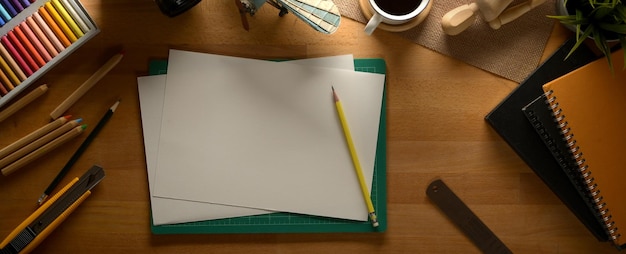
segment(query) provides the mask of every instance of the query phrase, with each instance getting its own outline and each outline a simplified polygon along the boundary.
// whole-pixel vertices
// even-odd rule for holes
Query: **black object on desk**
[[[512,252],[476,215],[440,178],[430,183],[426,191],[427,196],[438,206],[443,213],[447,215],[470,240],[484,253],[510,254]]]
[[[173,17],[183,13],[184,12],[188,10],[200,2],[202,0],[155,0],[156,3],[161,11],[165,14],[170,17]]]
[[[608,236],[603,227],[597,220],[595,213],[571,182],[569,178],[524,114],[521,109],[543,94],[542,85],[576,69],[599,58],[587,47],[580,47],[565,59],[570,50],[575,43],[575,39],[569,39],[543,63],[506,98],[484,118],[508,144],[527,164],[588,229],[599,241],[608,241]]]
[[[66,174],[76,162],[82,154],[87,148],[95,138],[101,130],[111,117],[117,108],[119,104],[120,100],[117,100],[107,111],[97,124],[93,130],[83,142],[77,150],[45,190],[38,200],[38,205],[42,205],[43,203],[56,187]]]

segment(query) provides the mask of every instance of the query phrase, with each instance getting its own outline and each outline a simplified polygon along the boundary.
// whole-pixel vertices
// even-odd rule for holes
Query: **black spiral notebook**
[[[593,198],[587,189],[587,185],[578,170],[578,166],[576,160],[571,156],[570,149],[566,142],[563,142],[564,136],[559,125],[556,121],[545,94],[543,94],[521,109],[545,145],[549,150],[560,167],[573,185],[574,185],[590,211],[595,214]],[[597,223],[601,225],[602,222],[600,217],[596,217]]]
[[[565,59],[575,42],[574,38],[567,41],[554,53],[546,60],[497,106],[491,112],[486,115],[485,119],[492,127],[525,162],[534,172],[588,229],[599,241],[608,241],[608,236],[603,227],[597,220],[595,214],[589,207],[586,200],[579,193],[577,188],[571,181],[530,123],[522,111],[523,107],[543,94],[542,85],[568,73],[598,58],[592,51],[584,46],[580,47]]]

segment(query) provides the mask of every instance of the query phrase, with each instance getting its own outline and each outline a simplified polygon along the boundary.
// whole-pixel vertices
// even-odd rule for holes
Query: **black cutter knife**
[[[15,229],[9,235],[0,245],[0,254],[8,254],[27,253],[31,251],[36,247],[84,201],[90,194],[90,190],[100,182],[105,177],[104,170],[100,167],[95,165],[82,176],[73,180],[55,195],[40,207]]]

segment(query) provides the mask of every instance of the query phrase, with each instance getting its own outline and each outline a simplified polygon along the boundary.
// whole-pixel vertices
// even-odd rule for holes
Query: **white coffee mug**
[[[427,7],[432,0],[422,0],[416,8],[406,14],[400,15],[396,15],[389,13],[385,11],[377,4],[375,0],[368,0],[370,9],[372,13],[372,17],[371,17],[365,27],[366,34],[371,35],[375,29],[379,26],[381,22],[386,24],[393,25],[399,25],[404,24],[413,20],[417,18],[421,14],[426,15],[425,9],[427,13]],[[398,1],[406,1],[404,0],[395,0]]]

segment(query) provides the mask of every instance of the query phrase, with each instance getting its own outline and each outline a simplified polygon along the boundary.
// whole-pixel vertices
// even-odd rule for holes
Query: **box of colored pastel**
[[[0,0],[0,107],[8,103],[18,94],[38,79],[42,75],[72,52],[97,34],[99,30],[80,2],[76,0]]]

